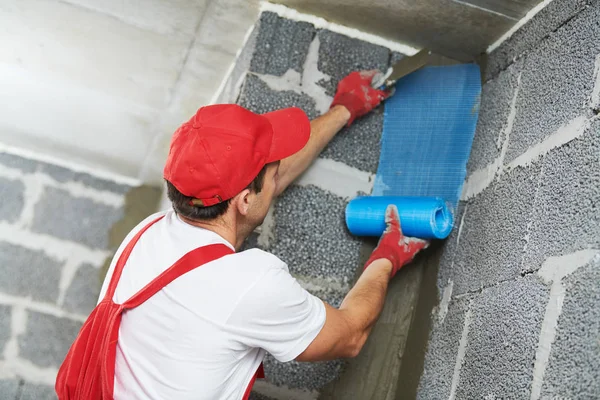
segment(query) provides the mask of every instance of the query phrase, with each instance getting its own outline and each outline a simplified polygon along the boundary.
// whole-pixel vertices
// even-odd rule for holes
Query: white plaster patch
[[[489,54],[499,47],[502,43],[508,39],[517,31],[530,20],[538,13],[549,4],[553,0],[544,0],[538,4],[533,8],[520,20],[514,25],[504,34],[492,44],[487,48],[487,53]]]
[[[374,179],[374,175],[357,169],[340,162],[328,159],[318,158],[307,170],[307,171],[298,178],[295,183],[300,186],[313,185],[325,190],[327,190],[341,197],[350,198],[357,196],[359,192],[370,193],[373,187]]]
[[[560,317],[566,293],[566,289],[562,283],[562,279],[568,276],[580,268],[586,265],[594,258],[600,258],[600,249],[586,249],[571,254],[554,257],[549,257],[543,264],[538,273],[541,279],[546,283],[551,285],[548,304],[547,304],[542,324],[537,347],[533,373],[532,386],[530,400],[537,400],[540,398],[545,372],[549,359],[552,345],[555,340],[559,317]]]
[[[438,318],[438,323],[443,323],[447,314],[450,300],[451,300],[453,288],[453,281],[449,279],[448,283],[444,289],[442,298],[440,304]]]
[[[383,37],[361,31],[353,28],[330,22],[322,18],[312,15],[299,12],[283,5],[263,1],[261,4],[261,12],[269,11],[275,13],[284,18],[297,21],[303,21],[313,24],[318,29],[326,29],[349,37],[358,39],[367,42],[382,46],[409,56],[416,54],[420,49],[398,42],[383,38]]]
[[[31,232],[10,224],[0,222],[0,241],[6,242],[31,249],[43,251],[51,257],[60,260],[67,260],[72,258],[76,258],[91,265],[98,266],[102,265],[104,261],[111,253],[105,250],[92,249],[81,244],[59,239],[50,235]]]
[[[299,400],[316,400],[320,394],[316,391],[312,391],[300,389],[293,389],[284,385],[280,386],[275,385],[264,380],[257,380],[254,385],[253,390],[254,391],[265,396],[278,399]]]
[[[468,337],[470,325],[472,318],[471,305],[470,302],[464,317],[464,322],[463,329],[459,343],[459,346],[456,359],[453,375],[449,397],[449,400],[454,400],[460,377],[460,373],[466,352],[468,341]]]
[[[292,274],[297,280],[300,285],[305,289],[309,291],[328,291],[332,290],[346,294],[351,288],[351,287],[348,283],[341,279],[337,279],[331,276],[323,278],[317,278],[301,275]]]
[[[303,67],[302,84],[303,91],[308,95],[314,99],[316,109],[319,113],[323,114],[328,111],[333,99],[332,97],[327,95],[325,89],[317,83],[321,81],[328,81],[332,78],[330,76],[321,72],[318,68],[318,57],[320,45],[320,41],[318,35],[315,36],[309,47]]]
[[[278,76],[265,74],[249,73],[253,75],[259,76],[261,80],[269,86],[269,88],[275,91],[293,91],[300,94],[302,93],[302,89],[301,74],[293,69],[288,69],[282,76]]]
[[[594,77],[594,84],[591,96],[591,107],[596,108],[600,107],[600,54],[597,55],[595,60]]]
[[[526,166],[530,164],[553,149],[561,146],[581,136],[589,126],[591,122],[583,115],[575,118],[559,128],[556,131],[541,142],[531,147],[507,165],[506,168],[510,170],[520,166]]]

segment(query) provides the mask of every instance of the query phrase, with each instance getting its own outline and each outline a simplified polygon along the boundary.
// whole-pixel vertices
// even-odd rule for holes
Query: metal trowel
[[[408,56],[403,58],[397,62],[388,70],[386,74],[375,80],[373,86],[382,90],[388,90],[394,87],[394,86],[399,79],[419,69],[428,64],[431,53],[431,51],[427,49],[423,49],[412,56]]]

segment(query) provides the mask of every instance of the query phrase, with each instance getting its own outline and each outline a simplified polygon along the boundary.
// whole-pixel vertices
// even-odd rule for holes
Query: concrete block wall
[[[275,254],[288,264],[291,272],[305,288],[335,306],[339,305],[349,289],[358,268],[362,241],[351,236],[345,227],[344,210],[348,200],[360,193],[370,193],[379,158],[379,143],[382,129],[383,109],[378,109],[373,113],[340,132],[308,171],[278,199],[266,221],[248,245],[260,247]],[[351,71],[376,68],[386,71],[392,60],[400,57],[386,48],[313,27],[310,23],[287,20],[267,11],[261,16],[249,43],[250,48],[243,51],[250,55],[243,60],[244,66],[232,80],[242,82],[238,92],[232,92],[232,98],[222,101],[234,101],[254,111],[263,113],[285,107],[296,106],[301,108],[313,119],[328,110],[338,81]],[[256,398],[305,399],[316,398],[321,388],[336,378],[343,367],[343,362],[309,363],[293,362],[282,364],[269,357],[265,361],[267,381],[258,383],[255,388]]]
[[[2,27],[0,63],[0,100],[4,106],[0,111],[0,140],[2,144],[37,152],[44,155],[151,183],[161,183],[161,169],[168,150],[169,139],[176,128],[202,105],[209,104],[235,58],[248,30],[254,23],[258,13],[257,0],[102,0],[25,0],[4,2],[0,8],[0,23]]]
[[[514,399],[592,399],[600,397],[600,315],[600,135],[600,2],[555,0],[489,56],[479,121],[468,168],[468,174],[457,218],[457,227],[446,243],[438,275],[440,301],[432,316],[432,328],[418,394],[419,399],[509,398]]]
[[[125,233],[144,216],[131,211],[132,204],[143,213],[156,207],[160,192],[157,188],[136,188],[54,165],[0,151],[0,271],[0,398],[8,400],[31,400],[55,399],[54,388],[55,377],[59,366],[86,317],[95,305],[100,291],[102,268],[109,260]]]

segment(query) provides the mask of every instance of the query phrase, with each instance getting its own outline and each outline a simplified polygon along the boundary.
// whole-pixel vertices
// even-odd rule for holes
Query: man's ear
[[[249,189],[245,189],[232,199],[233,204],[241,215],[247,215],[252,201],[253,200],[251,194],[253,193]]]

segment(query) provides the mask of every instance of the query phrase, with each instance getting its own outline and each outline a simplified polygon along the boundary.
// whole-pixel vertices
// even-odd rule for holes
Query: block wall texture
[[[126,211],[126,197],[131,187],[54,165],[0,152],[0,400],[55,400],[54,383],[57,370],[83,322],[96,303],[100,289],[101,267],[115,249],[109,235],[113,226],[122,219]]]
[[[348,192],[370,191],[372,178],[377,168],[384,110],[380,108],[339,133],[325,149],[307,175],[314,178],[301,179],[288,189],[277,201],[270,216],[249,246],[258,246],[278,256],[289,265],[290,271],[306,289],[337,307],[349,289],[359,265],[359,255],[362,242],[348,233],[344,221],[344,209],[349,199]],[[316,29],[312,24],[287,20],[268,12],[262,14],[257,27],[255,49],[238,97],[233,101],[256,112],[267,112],[289,106],[301,107],[312,119],[327,111],[338,82],[351,71],[376,68],[386,71],[392,60],[400,57],[386,48],[343,36],[326,30]],[[280,363],[268,356],[265,363],[267,382],[255,388],[256,399],[264,396],[280,398],[316,398],[322,387],[337,377],[344,364],[340,361],[317,363]],[[340,190],[336,184],[336,174],[343,170],[350,184]]]
[[[432,316],[432,327],[418,393],[418,399],[600,399],[600,157],[600,2],[555,0],[490,55],[483,92],[480,117],[469,163],[466,187],[457,217],[457,227],[445,245],[438,276],[440,302]]]

